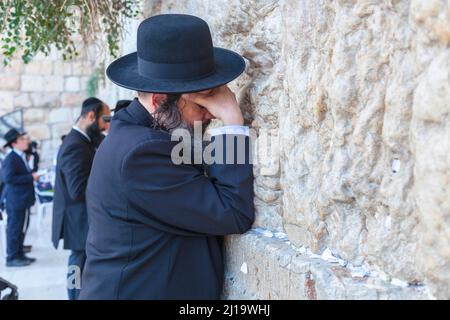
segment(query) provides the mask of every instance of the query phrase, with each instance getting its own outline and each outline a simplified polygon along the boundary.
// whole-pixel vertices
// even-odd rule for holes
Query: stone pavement
[[[65,287],[66,283],[65,280],[67,268],[68,251],[54,249],[51,243],[51,212],[48,211],[40,226],[38,226],[36,214],[31,214],[30,226],[25,243],[33,245],[32,252],[28,255],[38,260],[30,266],[17,268],[5,268],[5,259],[1,255],[0,262],[0,277],[4,278],[18,287],[19,295],[19,299],[24,300],[63,300],[67,299],[67,295]]]

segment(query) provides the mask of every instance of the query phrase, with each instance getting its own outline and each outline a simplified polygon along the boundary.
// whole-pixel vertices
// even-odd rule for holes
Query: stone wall
[[[224,298],[325,298],[450,298],[450,81],[450,2],[446,0],[279,0],[154,1],[147,1],[146,16],[162,13],[188,13],[200,16],[209,23],[216,45],[232,49],[242,54],[248,63],[246,73],[233,83],[248,123],[257,130],[259,139],[269,136],[270,149],[258,148],[258,157],[270,154],[273,161],[268,165],[262,161],[255,165],[255,203],[257,210],[256,229],[246,235],[229,237],[227,244],[227,280]]]
[[[61,59],[61,54],[54,50],[47,56],[40,54],[28,64],[24,64],[19,58],[12,61],[11,66],[0,66],[0,116],[15,110],[23,110],[24,129],[28,132],[31,138],[39,142],[39,150],[42,158],[41,168],[51,168],[51,162],[54,152],[61,142],[60,137],[68,132],[79,114],[81,103],[86,97],[86,92],[88,81],[95,73],[94,55],[91,59],[86,51],[81,56],[75,60],[65,62]],[[4,58],[0,56],[1,61]]]

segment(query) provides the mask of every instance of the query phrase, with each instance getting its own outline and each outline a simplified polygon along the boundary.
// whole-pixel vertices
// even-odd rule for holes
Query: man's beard
[[[86,132],[90,139],[91,139],[91,143],[97,148],[98,148],[100,144],[103,140],[105,136],[102,134],[102,130],[99,127],[98,120],[97,120],[89,126],[87,127]]]
[[[183,120],[178,126],[169,130],[167,130],[171,133],[176,130],[182,129],[187,130],[192,137],[194,137],[194,134],[195,130],[194,125],[190,124]],[[211,121],[209,120],[201,123],[201,127],[202,128],[197,129],[197,132],[199,132],[199,129],[202,129],[200,130],[203,136],[207,128]],[[200,124],[195,124],[198,125]]]
[[[193,158],[191,159],[191,163],[195,163],[194,159],[201,159],[202,157],[204,148],[211,142],[206,140],[204,134],[207,128],[211,121],[209,120],[204,122],[193,125],[184,121],[181,122],[177,127],[169,130],[172,135],[177,130],[184,130],[188,131],[189,135],[189,145],[191,149],[191,154]],[[194,126],[201,126],[201,127],[194,128]],[[200,153],[201,154],[193,155],[196,153]]]

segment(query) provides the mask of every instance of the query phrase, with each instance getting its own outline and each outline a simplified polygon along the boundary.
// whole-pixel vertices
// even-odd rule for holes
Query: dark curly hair
[[[164,102],[160,105],[156,109],[152,116],[154,119],[153,128],[162,130],[171,131],[184,125],[183,124],[182,116],[178,106],[179,99],[180,101],[181,94],[167,94]],[[141,96],[148,93],[142,92],[137,93]]]

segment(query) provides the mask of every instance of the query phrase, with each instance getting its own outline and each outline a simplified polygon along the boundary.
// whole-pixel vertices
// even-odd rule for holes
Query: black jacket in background
[[[32,153],[33,157],[33,165],[32,172],[36,172],[40,169],[39,168],[40,157],[37,151],[36,151]]]
[[[60,239],[64,238],[64,249],[79,250],[84,250],[85,246],[88,228],[88,221],[87,217],[85,196],[87,183],[91,168],[95,152],[95,148],[88,139],[73,128],[65,138],[59,150],[56,171],[55,188],[53,211],[52,242],[56,248]]]
[[[222,250],[222,235],[245,233],[251,226],[254,220],[252,165],[248,164],[236,165],[224,165],[214,164],[207,167],[173,164],[170,157],[173,146],[177,144],[167,132],[150,129],[152,118],[136,98],[127,108],[117,113],[112,120],[110,132],[97,151],[88,185],[87,202],[89,221],[89,230],[86,248],[87,259],[83,275],[80,299],[219,299],[222,288],[224,272]]]

